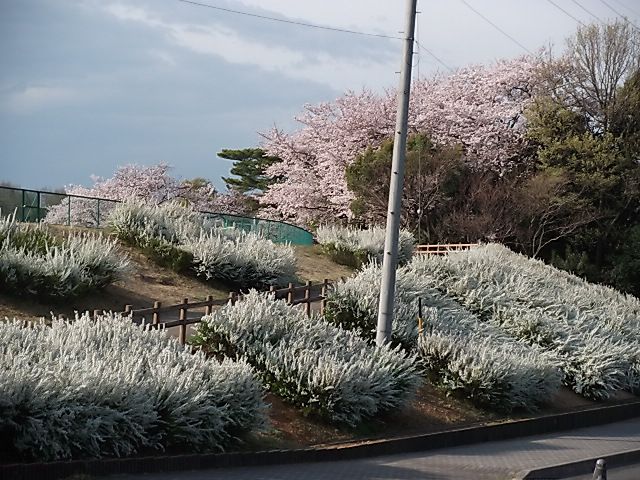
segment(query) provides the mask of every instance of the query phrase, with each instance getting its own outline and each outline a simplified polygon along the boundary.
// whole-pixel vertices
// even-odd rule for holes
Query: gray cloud
[[[289,129],[303,104],[333,99],[346,89],[395,87],[401,42],[315,30],[228,14],[169,0],[5,0],[0,3],[0,131],[0,178],[33,187],[87,182],[92,173],[108,177],[118,165],[134,162],[149,165],[163,160],[175,166],[175,174],[184,178],[202,176],[217,180],[228,171],[229,163],[215,158],[216,150],[255,145],[259,140],[257,133],[277,124]],[[422,0],[418,28],[421,42],[453,67],[522,54],[521,50],[457,0]],[[210,0],[217,5],[263,14],[365,31],[396,34],[402,24],[402,3],[383,0],[324,0],[318,3],[295,0]],[[467,0],[533,51],[550,41],[560,45],[577,24],[547,2],[526,0]],[[582,0],[582,4],[605,20],[613,15],[598,0]],[[427,75],[442,67],[420,51],[420,72]],[[137,10],[153,21],[114,15],[114,4],[124,12]],[[571,5],[565,7],[583,21],[589,21],[588,15]]]

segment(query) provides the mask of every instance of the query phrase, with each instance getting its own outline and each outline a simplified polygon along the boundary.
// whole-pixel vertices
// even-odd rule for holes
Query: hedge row
[[[0,289],[22,295],[34,295],[41,299],[61,300],[76,297],[102,288],[122,278],[129,270],[129,262],[119,251],[115,242],[98,235],[90,234],[72,234],[60,239],[54,237],[45,226],[34,226],[15,222],[13,216],[0,220]]]
[[[537,345],[560,359],[565,383],[578,393],[593,399],[607,398],[614,391],[624,389],[636,392],[640,389],[640,353],[637,300],[603,287],[590,285],[574,276],[516,254],[502,246],[488,245],[481,248],[440,257],[418,259],[412,263],[412,268],[443,293],[458,301],[484,321],[531,345]]]
[[[150,449],[161,450],[172,447],[194,450],[220,450],[238,435],[263,426],[265,409],[261,385],[248,364],[241,362],[207,360],[203,354],[193,355],[160,331],[148,331],[131,323],[130,319],[107,315],[94,319],[83,317],[71,322],[54,320],[50,328],[44,325],[28,326],[19,321],[0,322],[0,443],[8,452],[26,459],[51,460],[75,457],[125,456]]]
[[[560,387],[561,379],[557,359],[514,339],[500,329],[483,321],[471,312],[433,287],[410,265],[397,270],[392,339],[410,351],[417,350],[431,380],[449,392],[460,394],[478,405],[506,411],[521,408],[532,410],[545,402]],[[377,319],[381,269],[378,265],[371,264],[353,277],[336,284],[329,292],[325,314],[326,319],[345,328],[353,330],[371,342],[374,338]],[[424,321],[422,337],[418,331],[418,301],[419,297],[426,307],[423,313]]]
[[[253,233],[248,233],[231,228],[218,228],[201,214],[190,208],[173,203],[159,205],[147,205],[133,200],[116,206],[108,220],[118,238],[140,248],[159,264],[179,270],[190,270],[207,280],[217,280],[231,283],[240,288],[254,287],[283,286],[295,279],[296,259],[292,246],[276,244]]]
[[[412,395],[419,382],[414,357],[397,349],[373,347],[353,333],[326,323],[319,317],[308,318],[299,308],[288,306],[284,301],[275,301],[272,296],[252,291],[234,306],[230,304],[205,317],[198,327],[194,342],[209,352],[244,358],[258,370],[269,389],[294,405],[335,423],[353,425],[379,413],[398,408]]]

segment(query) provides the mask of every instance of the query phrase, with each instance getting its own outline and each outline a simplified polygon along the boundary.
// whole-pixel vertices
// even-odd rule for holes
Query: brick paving
[[[109,480],[339,480],[385,480],[389,479],[424,480],[496,480],[512,479],[516,473],[523,470],[570,462],[591,457],[603,457],[615,453],[640,448],[640,418],[632,420],[600,426],[509,440],[422,452],[348,461],[218,469],[164,473],[110,476]]]

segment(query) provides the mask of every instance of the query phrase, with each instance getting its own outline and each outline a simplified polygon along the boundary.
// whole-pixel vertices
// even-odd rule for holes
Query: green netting
[[[222,227],[234,227],[249,232],[255,232],[277,243],[289,243],[299,245],[313,245],[313,235],[309,232],[299,227],[283,222],[269,220],[252,217],[246,217],[229,214],[220,214],[209,212],[203,212],[208,218],[216,222]]]
[[[98,228],[104,225],[107,217],[113,207],[119,202],[112,200],[71,195],[60,193],[31,190],[8,187],[0,187],[0,215],[5,216],[12,214],[15,210],[17,220],[27,222],[35,222],[44,221],[48,223],[76,226]],[[210,212],[201,212],[222,227],[234,227],[249,232],[255,232],[278,243],[289,243],[297,245],[313,245],[313,237],[311,233],[297,226],[277,221],[227,214],[221,214]]]

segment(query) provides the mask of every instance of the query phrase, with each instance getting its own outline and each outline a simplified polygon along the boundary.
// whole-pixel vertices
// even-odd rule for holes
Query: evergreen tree
[[[281,160],[277,157],[266,155],[265,151],[259,148],[247,148],[243,149],[224,149],[216,154],[221,158],[234,161],[234,165],[229,172],[238,178],[228,177],[222,177],[228,189],[236,191],[243,194],[247,193],[257,195],[264,193],[268,187],[276,181],[276,180],[265,174],[266,168]]]

